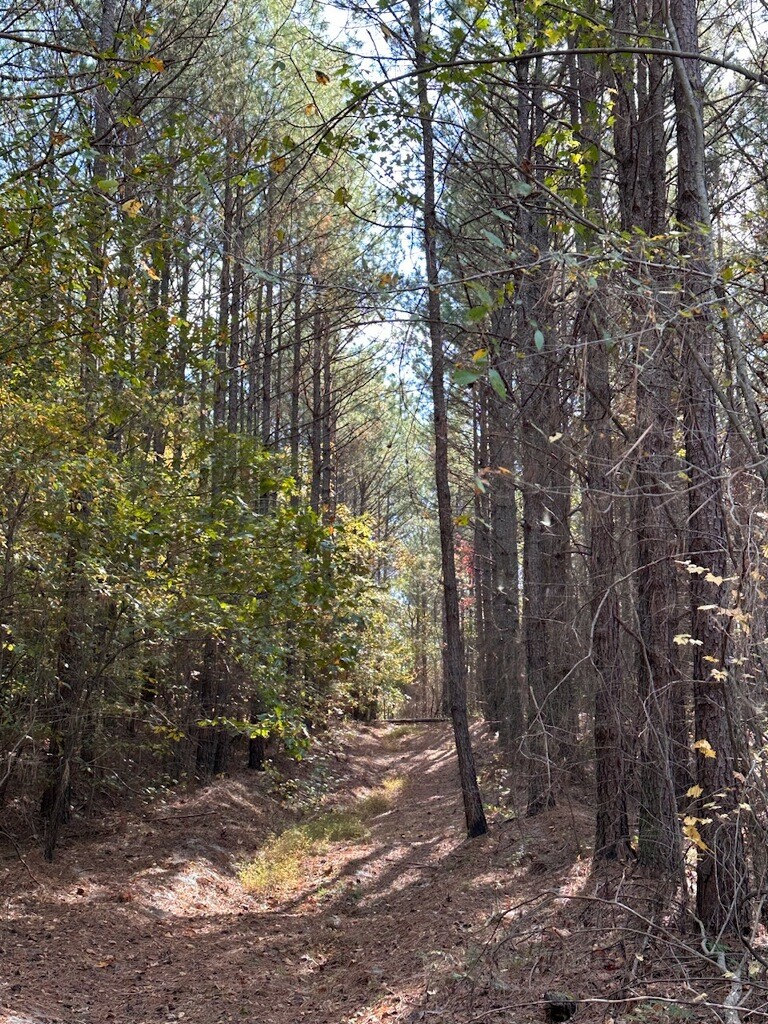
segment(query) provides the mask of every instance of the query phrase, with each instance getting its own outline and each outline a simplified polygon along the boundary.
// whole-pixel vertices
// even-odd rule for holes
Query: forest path
[[[498,826],[486,837],[467,843],[450,725],[436,724],[395,732],[382,726],[346,730],[337,746],[301,767],[296,785],[301,795],[320,783],[330,792],[323,806],[345,806],[378,788],[387,776],[402,782],[390,810],[369,821],[370,835],[365,841],[336,843],[304,862],[299,882],[289,892],[267,898],[244,891],[236,867],[253,857],[270,833],[294,821],[268,793],[266,778],[244,773],[187,794],[176,794],[135,814],[116,814],[71,826],[53,865],[46,864],[34,848],[25,854],[25,865],[7,858],[0,873],[4,902],[0,926],[0,1021],[11,1024],[137,1024],[248,1021],[260,1024],[362,1024],[456,1020],[446,1003],[451,986],[464,989],[494,928],[493,913],[547,886],[546,873],[559,875],[575,866],[577,841],[563,837],[563,821],[538,819],[538,842],[527,847],[516,823]],[[482,756],[490,779],[493,756],[489,745]]]

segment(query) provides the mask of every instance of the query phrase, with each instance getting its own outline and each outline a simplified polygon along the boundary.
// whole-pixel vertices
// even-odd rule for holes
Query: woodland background
[[[761,5],[686,0],[566,4],[545,0],[321,6],[281,1],[42,3],[6,3],[0,17],[0,534],[0,802],[27,809],[51,858],[72,804],[222,773],[235,758],[263,768],[268,740],[300,755],[314,731],[342,713],[368,719],[406,706],[413,715],[451,714],[456,730],[469,834],[485,830],[466,726],[467,707],[493,724],[534,817],[576,782],[596,791],[595,871],[631,857],[656,880],[661,904],[690,891],[687,909],[707,935],[755,936],[765,897],[765,752],[766,364],[765,15]]]

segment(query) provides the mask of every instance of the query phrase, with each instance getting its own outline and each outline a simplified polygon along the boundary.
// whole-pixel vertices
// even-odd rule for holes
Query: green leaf
[[[454,381],[459,386],[468,386],[472,385],[481,377],[482,373],[474,369],[468,368],[457,368],[454,373]]]
[[[507,390],[504,382],[501,376],[497,370],[492,367],[489,371],[489,383],[498,396],[504,400],[507,396]]]
[[[489,243],[497,248],[503,249],[507,248],[505,242],[497,235],[491,231],[486,229],[482,229],[482,233]]]
[[[489,291],[484,285],[479,282],[472,282],[470,286],[472,290],[478,297],[481,303],[490,309],[493,305],[493,300]]]
[[[536,349],[540,352],[544,350],[545,340],[543,332],[537,328],[534,333],[534,342]]]

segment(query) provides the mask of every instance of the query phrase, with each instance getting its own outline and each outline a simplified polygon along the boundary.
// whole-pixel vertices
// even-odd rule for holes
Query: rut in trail
[[[186,796],[178,795],[137,815],[85,823],[65,837],[57,861],[49,866],[34,849],[25,854],[26,869],[16,860],[4,860],[6,898],[0,933],[3,961],[0,1020],[22,1024],[144,1024],[175,1021],[196,1024],[243,1020],[266,1024],[440,1021],[443,1010],[428,1008],[447,997],[446,986],[462,978],[488,938],[494,911],[505,906],[522,851],[520,832],[507,824],[472,842],[465,841],[463,813],[449,725],[410,726],[405,737],[381,726],[349,730],[327,762],[337,773],[334,801],[341,805],[379,785],[387,775],[403,780],[390,809],[369,822],[369,840],[335,844],[305,862],[299,886],[278,899],[247,894],[237,878],[237,864],[253,856],[284,812],[266,793],[266,780],[244,773]],[[569,847],[564,860],[572,864],[574,851]]]

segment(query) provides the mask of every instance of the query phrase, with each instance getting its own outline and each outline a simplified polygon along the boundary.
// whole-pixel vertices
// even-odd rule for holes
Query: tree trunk
[[[297,280],[294,296],[294,329],[292,353],[290,410],[290,458],[291,472],[298,491],[301,482],[300,473],[300,415],[303,317],[302,308],[303,279],[301,265],[301,253],[296,256]],[[294,500],[295,505],[298,500],[298,494]]]
[[[594,734],[595,756],[596,816],[594,862],[623,859],[630,847],[627,807],[626,762],[624,749],[623,670],[620,637],[620,610],[617,579],[616,527],[614,509],[617,493],[612,471],[614,467],[611,414],[613,407],[608,347],[592,306],[596,298],[588,301],[582,317],[586,356],[586,401],[585,424],[588,431],[588,463],[587,514],[590,582],[591,658],[596,675]]]
[[[312,352],[311,366],[312,374],[311,437],[311,454],[312,458],[311,473],[310,506],[317,514],[321,507],[322,481],[322,368],[323,364],[322,355],[326,325],[320,301],[319,289],[316,289],[316,304],[313,321]]]
[[[699,831],[708,848],[697,852],[697,913],[707,933],[714,936],[748,926],[748,874],[737,809],[739,801],[734,774],[736,719],[728,677],[728,632],[718,620],[718,609],[727,605],[728,595],[722,581],[727,574],[727,537],[723,501],[723,471],[718,436],[716,396],[711,383],[714,360],[714,325],[711,315],[713,269],[709,199],[706,185],[701,72],[698,61],[674,59],[674,94],[678,149],[677,220],[686,233],[680,243],[683,265],[680,298],[684,306],[680,326],[684,357],[684,406],[689,508],[688,560],[708,571],[690,574],[695,720],[695,740],[710,745],[696,748],[696,778],[703,791],[701,801],[709,806],[701,814],[712,822],[699,821]],[[673,0],[668,27],[672,51],[699,52],[696,0]]]
[[[409,0],[415,60],[423,161],[424,192],[423,236],[428,288],[428,323],[431,352],[433,416],[435,444],[435,475],[438,509],[445,618],[445,640],[443,654],[444,681],[454,733],[468,837],[475,837],[487,833],[487,825],[477,780],[468,722],[466,684],[454,547],[454,528],[450,487],[447,406],[445,391],[445,364],[437,242],[439,227],[436,204],[433,120],[425,70],[428,62],[418,0]]]
[[[646,293],[633,296],[632,318],[638,338],[636,346],[637,376],[636,411],[637,460],[636,464],[637,498],[634,506],[637,560],[637,618],[641,643],[638,655],[638,691],[642,710],[638,863],[658,877],[665,888],[678,882],[682,865],[680,827],[676,808],[673,729],[680,686],[675,663],[676,584],[675,579],[676,534],[670,485],[675,470],[673,453],[674,409],[668,342],[654,315],[663,303],[658,269],[650,265],[639,276],[648,282]],[[648,236],[659,235],[666,225],[666,140],[664,126],[663,62],[626,55],[614,80],[617,95],[614,141],[617,165],[622,230],[640,229]],[[627,0],[618,0],[614,7],[614,28],[618,40],[647,29],[647,21]],[[661,32],[659,4],[654,3],[650,14],[656,32]]]
[[[555,672],[555,648],[559,642],[551,628],[553,529],[557,529],[556,497],[552,492],[553,482],[551,445],[553,410],[558,404],[556,359],[544,301],[545,289],[536,270],[521,277],[517,284],[517,330],[525,358],[522,371],[520,436],[523,485],[523,567],[524,591],[523,622],[527,692],[527,722],[528,816],[533,816],[555,804],[556,739],[554,726]],[[518,161],[534,178],[539,154],[535,142],[541,131],[541,65],[537,59],[531,77],[528,63],[518,64]],[[521,206],[518,224],[519,243],[535,265],[547,245],[546,228],[533,211]]]
[[[488,398],[489,410],[488,442],[490,469],[490,534],[491,588],[490,616],[486,626],[489,659],[492,675],[490,682],[499,719],[499,738],[505,751],[514,758],[524,731],[524,727],[519,670],[519,584],[517,502],[515,475],[516,453],[510,401],[493,392]],[[510,376],[512,357],[501,368],[504,378]]]
[[[88,547],[88,524],[93,496],[80,489],[70,496],[70,513],[78,525],[72,535],[67,556],[67,584],[62,600],[63,616],[58,645],[55,688],[48,755],[48,780],[40,802],[44,828],[44,856],[52,861],[61,826],[68,817],[74,760],[82,744],[91,655],[89,647],[89,588],[82,566]],[[104,282],[104,251],[108,205],[101,183],[109,174],[109,159],[113,126],[110,95],[105,84],[99,84],[94,95],[93,147],[95,154],[90,184],[93,208],[88,230],[88,247],[91,266],[81,327],[80,374],[82,393],[88,420],[86,430],[94,430],[97,418],[93,399],[96,392],[97,352],[101,343],[102,313]],[[105,54],[114,48],[118,20],[116,0],[104,0],[101,10],[99,34],[99,51]],[[97,70],[106,76],[108,72],[105,64]]]

